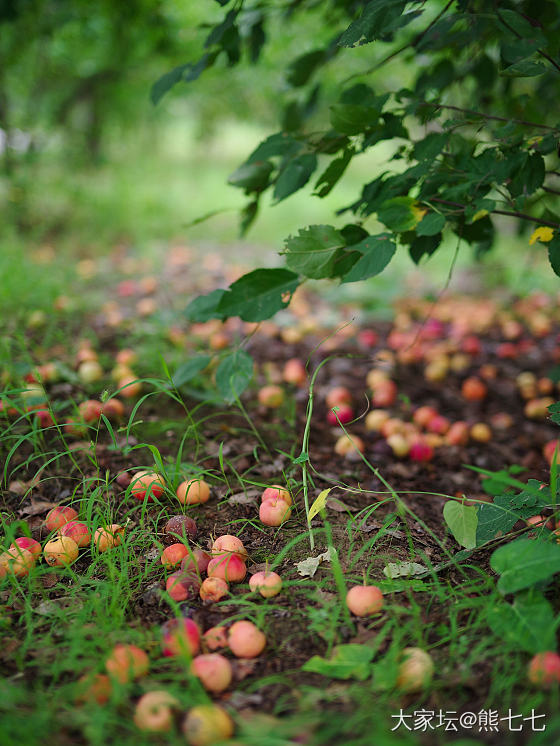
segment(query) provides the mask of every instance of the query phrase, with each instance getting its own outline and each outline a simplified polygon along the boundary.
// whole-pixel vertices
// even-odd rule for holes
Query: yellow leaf
[[[489,214],[489,211],[485,209],[481,209],[474,214],[471,221],[473,223],[484,217]]]
[[[552,228],[545,226],[540,226],[534,230],[530,237],[529,242],[530,245],[533,245],[537,240],[541,242],[547,242],[551,241],[554,235],[554,232]]]
[[[416,221],[415,225],[417,225],[428,212],[427,208],[421,207],[416,203],[411,206],[412,213],[415,217]]]
[[[309,509],[308,520],[309,523],[319,512],[325,508],[328,495],[332,488],[329,488],[322,491],[315,500]]]

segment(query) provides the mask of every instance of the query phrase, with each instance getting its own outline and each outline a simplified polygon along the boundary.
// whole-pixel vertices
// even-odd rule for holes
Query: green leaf
[[[268,186],[270,177],[274,167],[270,161],[254,161],[250,163],[247,162],[243,164],[233,173],[228,177],[228,183],[236,187],[245,189],[246,193],[263,191]]]
[[[376,275],[383,271],[389,263],[394,255],[396,250],[396,245],[388,234],[384,233],[376,235],[372,235],[358,243],[351,246],[352,250],[360,252],[362,255],[346,274],[342,278],[342,283],[356,282]]]
[[[413,154],[414,158],[419,161],[428,160],[433,160],[444,148],[449,140],[449,133],[430,133],[425,138],[414,145]]]
[[[408,577],[421,574],[425,574],[429,572],[427,567],[419,563],[407,561],[401,561],[403,562],[389,563],[383,568],[383,573],[387,578],[392,579],[399,577]]]
[[[456,541],[462,546],[468,549],[473,549],[476,545],[476,536],[478,521],[477,512],[477,508],[473,506],[467,506],[457,501],[449,500],[445,504],[443,510],[443,517]]]
[[[534,153],[532,154],[526,154],[524,161],[511,180],[508,186],[510,193],[515,196],[532,194],[543,184],[545,176],[545,165],[543,157],[540,154]]]
[[[374,655],[374,650],[363,645],[350,643],[349,644],[334,646],[330,660],[315,655],[302,666],[302,671],[317,673],[335,679],[357,679],[363,681],[371,675],[370,663]]]
[[[418,224],[415,229],[418,236],[432,236],[441,232],[445,224],[445,217],[441,214],[432,212],[426,214]]]
[[[308,153],[296,157],[289,161],[287,165],[283,168],[278,177],[275,185],[274,194],[274,200],[281,201],[303,187],[308,181],[311,175],[315,170],[317,166],[317,156],[313,153]]]
[[[289,304],[291,296],[299,284],[299,277],[292,272],[283,268],[258,269],[244,275],[232,284],[228,290],[222,296],[217,310],[223,317],[238,316],[245,321],[258,322],[269,318]]]
[[[524,59],[500,70],[500,75],[507,77],[535,77],[543,74],[547,72],[547,67],[540,62],[530,59]]]
[[[327,499],[330,492],[332,488],[329,488],[322,491],[314,501],[310,507],[308,515],[308,523],[310,523],[313,518],[325,508]]]
[[[503,594],[513,593],[545,580],[560,571],[560,546],[555,543],[551,543],[538,539],[519,539],[497,549],[492,555],[490,561],[491,568],[500,575],[497,586],[499,591]]]
[[[402,232],[410,230],[416,226],[419,221],[420,216],[413,208],[415,204],[415,199],[411,197],[401,196],[386,200],[377,211],[378,220],[383,223],[391,230],[397,232]]]
[[[353,149],[349,148],[344,151],[342,155],[332,161],[320,176],[315,185],[315,194],[322,198],[329,194],[344,173],[354,154]]]
[[[229,403],[233,403],[249,385],[254,373],[254,365],[253,358],[245,351],[241,349],[237,349],[222,359],[216,371],[216,385],[220,394],[225,401]]]
[[[332,128],[340,133],[348,135],[354,135],[362,133],[364,130],[377,124],[381,112],[381,108],[354,104],[336,104],[330,107],[330,119]]]
[[[551,266],[553,270],[556,275],[560,276],[560,233],[557,232],[553,238],[548,244],[548,258]],[[557,424],[560,424],[558,421]]]
[[[495,496],[493,503],[483,503],[478,509],[478,524],[476,534],[477,547],[496,538],[500,538],[508,533],[519,519],[526,519],[538,513],[540,508],[549,502],[543,497],[541,505],[537,502],[533,505],[518,505],[518,495],[511,493]]]
[[[293,87],[301,87],[307,83],[317,68],[324,63],[328,56],[326,50],[322,49],[318,49],[306,53],[295,59],[288,65],[286,77],[288,83]]]
[[[436,251],[440,244],[442,239],[442,234],[437,234],[434,236],[416,236],[409,245],[409,252],[410,256],[416,265],[419,263],[423,256],[427,255],[429,257]]]
[[[500,640],[508,643],[515,648],[519,648],[530,654],[556,649],[556,630],[558,623],[551,605],[537,590],[532,589],[516,596],[513,604],[509,604],[502,600],[490,605],[486,612],[488,625]]]
[[[257,147],[249,157],[246,163],[252,163],[256,161],[264,161],[271,157],[278,156],[286,157],[295,153],[301,149],[301,144],[290,135],[284,132],[280,132],[272,135],[262,142]]]
[[[550,415],[551,420],[556,424],[560,425],[560,402],[556,402],[548,407],[548,411]],[[559,369],[557,371],[558,379],[556,380],[560,380],[560,366],[555,366]],[[549,377],[551,377],[549,373]]]
[[[205,70],[213,65],[218,55],[217,51],[206,53],[195,63],[187,63],[176,67],[159,78],[153,85],[151,89],[150,97],[153,104],[157,105],[163,96],[175,85],[179,82],[191,82],[197,79]]]
[[[318,279],[330,277],[335,263],[344,245],[344,240],[339,231],[328,225],[313,225],[299,231],[299,236],[290,237],[286,240],[284,253],[286,257],[286,263],[288,267],[297,273],[313,279]]]
[[[211,358],[209,355],[199,355],[179,366],[172,377],[173,385],[178,388],[190,380],[207,367],[210,362]]]
[[[223,289],[216,289],[208,294],[200,296],[191,301],[185,309],[184,314],[188,320],[195,322],[204,322],[214,318],[224,319],[223,314],[218,311],[218,307],[223,296],[227,291]]]
[[[365,43],[378,39],[395,28],[395,22],[401,17],[407,3],[400,0],[373,0],[367,4],[359,18],[351,24],[343,33],[337,43],[341,46],[350,47],[355,46],[358,42]]]

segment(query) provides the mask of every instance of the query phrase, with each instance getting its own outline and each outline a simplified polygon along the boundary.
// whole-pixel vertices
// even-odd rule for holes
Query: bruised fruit
[[[189,553],[189,549],[184,544],[178,543],[174,543],[164,549],[161,556],[161,563],[166,567],[173,567],[179,565],[182,561]]]
[[[90,544],[91,538],[91,534],[88,527],[83,523],[75,521],[70,521],[61,527],[60,532],[61,536],[66,536],[72,539],[80,547],[84,547]]]
[[[271,384],[261,388],[258,393],[258,400],[261,405],[270,408],[278,408],[283,404],[285,397],[284,389],[277,385]]]
[[[208,565],[211,559],[210,554],[200,549],[195,549],[194,551],[190,552],[188,556],[185,556],[181,563],[181,570],[185,572],[191,572],[200,576],[207,571]]]
[[[26,549],[37,559],[41,553],[42,549],[41,544],[37,541],[31,538],[27,537],[20,537],[15,539],[10,548],[18,547],[20,549]]]
[[[223,579],[219,577],[207,577],[202,583],[200,587],[199,594],[203,601],[211,603],[215,603],[219,601],[223,598],[228,595],[229,591],[228,583]]]
[[[250,622],[242,620],[234,623],[230,628],[228,632],[228,643],[229,647],[235,656],[241,658],[254,658],[260,656],[266,645],[266,636],[257,626]]]
[[[112,652],[105,662],[105,667],[110,676],[123,684],[142,677],[148,673],[149,669],[149,659],[147,653],[143,650],[135,645],[123,644],[119,644],[114,647]]]
[[[191,573],[185,573],[180,570],[168,576],[166,583],[166,590],[171,598],[175,601],[180,602],[195,597],[199,592],[201,584],[199,577],[195,574]]]
[[[285,488],[280,485],[272,485],[272,486],[265,488],[261,496],[261,503],[267,500],[272,499],[282,499],[290,506],[293,502],[292,497],[288,489]]]
[[[75,700],[80,703],[87,702],[95,702],[100,705],[106,704],[111,697],[112,689],[111,678],[105,674],[97,674],[93,677],[86,675],[80,678],[77,683],[78,694]]]
[[[207,650],[214,651],[228,647],[226,628],[222,626],[215,626],[206,631],[203,636],[203,644]]]
[[[185,515],[173,515],[167,522],[163,530],[166,542],[173,543],[181,539],[190,540],[194,540],[197,535],[197,526],[195,520]]]
[[[67,536],[60,536],[46,543],[43,550],[43,554],[46,562],[51,566],[62,566],[72,564],[78,558],[79,550],[78,545],[74,540]]]
[[[117,524],[112,524],[111,526],[99,528],[95,532],[93,542],[99,552],[104,552],[121,544],[122,539],[124,535],[124,528]]]
[[[0,567],[4,571],[1,576],[10,573],[18,577],[26,576],[36,563],[36,557],[29,550],[15,546],[0,554]]]
[[[265,525],[274,527],[279,526],[284,522],[289,519],[292,510],[291,505],[287,504],[283,499],[278,498],[276,499],[268,499],[261,503],[259,510],[259,518]]]
[[[531,660],[528,667],[528,677],[530,682],[543,688],[547,688],[560,683],[560,656],[555,652],[551,651],[547,651],[536,654]]]
[[[225,691],[229,686],[232,680],[232,668],[229,660],[222,655],[217,653],[213,653],[196,656],[191,663],[191,672],[197,676],[206,690],[213,693],[219,693]]]
[[[167,692],[162,690],[155,690],[145,694],[137,701],[133,718],[135,725],[141,730],[156,733],[163,733],[168,732],[173,728],[174,722],[174,712],[180,705],[177,699]]]

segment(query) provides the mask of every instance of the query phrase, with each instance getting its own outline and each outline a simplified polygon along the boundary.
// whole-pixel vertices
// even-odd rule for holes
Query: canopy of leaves
[[[263,141],[229,179],[250,197],[242,218],[242,230],[247,230],[257,214],[260,198],[269,189],[275,202],[288,199],[313,181],[318,198],[331,193],[353,160],[385,140],[384,156],[354,202],[337,213],[352,212],[354,224],[365,233],[353,247],[337,225],[302,227],[298,236],[287,238],[284,254],[287,267],[302,277],[355,282],[381,272],[399,245],[418,263],[433,254],[447,236],[472,245],[477,256],[491,249],[496,235],[496,216],[507,216],[519,222],[520,230],[545,226],[553,231],[539,242],[546,243],[552,269],[560,275],[558,153],[560,126],[551,103],[560,95],[560,14],[553,0],[507,0],[497,3],[474,0],[420,2],[396,0],[331,0],[323,3],[285,2],[258,5],[258,40],[247,29],[247,16],[257,11],[247,5],[232,5],[223,0],[224,16],[207,31],[204,56],[166,75],[156,84],[154,95],[158,97],[164,87],[201,74],[210,62],[223,58],[230,66],[267,48],[267,30],[279,16],[286,27],[311,18],[321,33],[315,38],[329,38],[322,46],[314,43],[295,58],[286,60],[284,75],[285,114],[280,130]],[[348,77],[347,64],[365,45],[371,50],[363,69]],[[379,246],[369,234],[376,236],[379,222],[389,231]],[[327,72],[337,71],[338,88],[323,83]],[[238,314],[241,308],[231,303],[226,315]]]

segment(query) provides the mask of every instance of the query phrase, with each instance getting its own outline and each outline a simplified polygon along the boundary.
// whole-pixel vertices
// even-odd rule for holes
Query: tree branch
[[[510,211],[495,209],[489,212],[493,214],[503,215],[511,217],[515,217],[542,225],[557,229],[560,228],[560,223],[546,220],[523,213],[515,211]],[[466,209],[467,205],[438,198],[432,198],[425,200],[427,203],[432,202],[452,206],[450,207],[455,207],[464,211]]]
[[[446,105],[435,102],[428,102],[424,101],[419,104],[421,106],[429,106],[440,109],[446,109],[456,111],[462,113],[471,115],[485,119],[499,121],[508,123],[511,122],[524,126],[532,127],[551,131],[555,131],[559,128],[528,121],[508,118],[498,116],[450,105]]]

